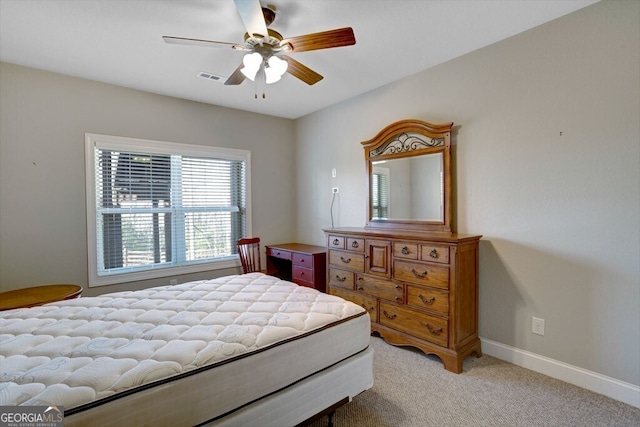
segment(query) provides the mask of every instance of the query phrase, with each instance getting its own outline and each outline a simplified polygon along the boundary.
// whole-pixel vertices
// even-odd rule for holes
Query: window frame
[[[245,193],[246,219],[245,230],[247,235],[252,235],[251,182],[251,154],[249,150],[178,143],[89,133],[85,133],[85,167],[87,235],[88,280],[89,287],[94,287],[150,279],[174,276],[205,271],[239,267],[240,263],[237,254],[211,261],[178,266],[164,266],[142,271],[111,273],[107,275],[98,275],[98,250],[96,192],[95,148],[106,149],[122,152],[143,152],[151,154],[191,156],[230,160],[245,161]]]

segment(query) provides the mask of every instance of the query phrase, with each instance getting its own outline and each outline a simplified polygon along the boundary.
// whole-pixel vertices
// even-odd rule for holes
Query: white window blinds
[[[95,136],[89,147],[93,154],[93,208],[95,244],[95,283],[114,282],[104,277],[118,276],[117,281],[132,280],[122,276],[131,273],[149,277],[148,271],[161,272],[150,276],[181,274],[175,268],[192,266],[235,258],[237,239],[245,235],[247,228],[247,173],[248,153],[243,150],[225,150],[221,151],[204,147],[134,140],[120,145],[106,137]]]
[[[387,219],[389,214],[389,184],[388,180],[389,180],[388,174],[380,173],[373,173],[371,177],[372,218],[377,219]]]

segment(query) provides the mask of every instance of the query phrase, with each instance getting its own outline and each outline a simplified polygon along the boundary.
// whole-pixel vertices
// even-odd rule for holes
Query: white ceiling
[[[357,43],[353,46],[298,53],[291,56],[325,77],[311,87],[288,74],[278,83],[266,87],[266,99],[255,99],[256,84],[248,80],[239,86],[230,86],[196,77],[202,71],[228,77],[241,62],[243,53],[231,49],[173,45],[162,42],[163,35],[242,43],[245,29],[232,0],[0,0],[0,60],[11,63],[175,97],[292,119],[297,118],[483,47],[587,6],[597,0],[269,0],[277,9],[277,16],[271,27],[281,33],[285,38],[349,26],[354,29]]]

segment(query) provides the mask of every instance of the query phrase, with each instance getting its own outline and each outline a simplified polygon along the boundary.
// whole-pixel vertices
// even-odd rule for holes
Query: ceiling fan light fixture
[[[257,52],[253,52],[244,56],[243,61],[244,67],[240,70],[244,76],[253,81],[254,81],[263,60],[261,55]]]
[[[162,37],[166,43],[208,47],[229,47],[237,51],[243,51],[247,53],[242,62],[224,82],[225,86],[239,85],[246,79],[256,82],[270,84],[279,81],[285,72],[309,85],[314,85],[324,77],[292,58],[288,54],[354,45],[356,41],[353,29],[348,27],[308,34],[295,37],[285,38],[278,32],[268,27],[276,17],[276,8],[272,5],[262,6],[259,0],[234,0],[237,11],[245,27],[244,44],[240,44],[228,42],[169,36]],[[273,57],[279,55],[278,59]]]
[[[270,84],[274,83],[280,80],[282,76],[287,70],[288,66],[288,62],[279,58],[276,56],[271,56],[267,62],[268,66],[265,69],[265,83]]]

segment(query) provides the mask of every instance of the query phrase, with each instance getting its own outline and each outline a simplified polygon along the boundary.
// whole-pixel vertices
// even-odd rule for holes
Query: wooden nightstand
[[[18,308],[23,308],[37,306],[52,302],[75,298],[79,297],[83,288],[77,285],[65,284],[57,284],[53,285],[47,285],[13,290],[0,293],[0,311]]]
[[[326,247],[309,245],[297,243],[284,243],[286,244],[270,245],[266,246],[267,264],[267,274],[273,275],[282,279],[292,281],[299,285],[314,288],[322,292],[326,291]]]

